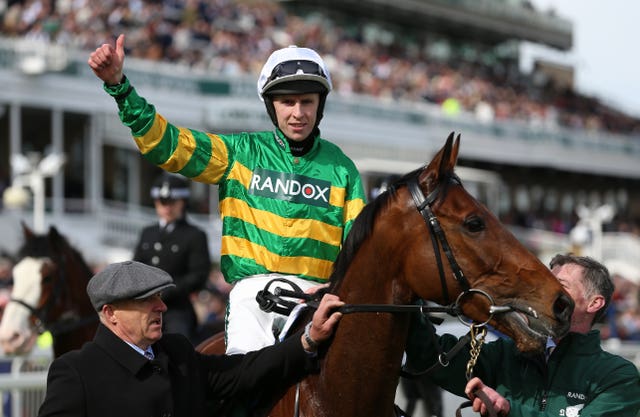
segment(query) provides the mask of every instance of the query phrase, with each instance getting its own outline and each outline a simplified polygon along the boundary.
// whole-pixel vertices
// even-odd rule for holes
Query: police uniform
[[[190,294],[203,288],[210,272],[211,264],[206,233],[200,228],[189,223],[183,214],[183,217],[167,225],[162,225],[158,223],[145,227],[142,231],[134,252],[134,260],[162,269],[171,275],[177,287],[163,292],[163,299],[169,309],[164,315],[165,331],[169,333],[180,333],[192,339],[197,323],[197,318],[190,299]],[[164,175],[152,188],[151,195],[154,199],[171,198],[169,199],[188,199],[188,188],[185,181],[174,176]]]

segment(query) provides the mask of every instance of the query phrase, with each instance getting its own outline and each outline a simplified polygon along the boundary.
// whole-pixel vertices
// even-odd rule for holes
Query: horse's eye
[[[42,284],[51,284],[53,280],[53,277],[50,275],[45,275],[47,276],[43,276],[41,280]]]
[[[467,229],[471,232],[480,232],[486,229],[484,220],[480,217],[476,216],[472,216],[472,217],[466,219],[464,224]]]

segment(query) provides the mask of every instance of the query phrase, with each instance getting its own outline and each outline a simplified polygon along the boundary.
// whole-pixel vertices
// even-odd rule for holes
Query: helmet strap
[[[269,116],[274,126],[278,127],[277,116],[276,117],[275,107],[273,103],[273,98],[269,96],[265,96],[264,98],[264,102],[266,109],[267,113]]]

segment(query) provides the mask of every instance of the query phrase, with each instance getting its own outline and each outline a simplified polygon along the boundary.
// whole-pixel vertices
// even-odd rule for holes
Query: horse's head
[[[446,303],[457,299],[466,316],[479,323],[488,321],[500,331],[512,337],[521,351],[540,350],[544,348],[547,336],[560,336],[568,331],[573,307],[573,302],[555,277],[545,265],[516,239],[485,206],[480,203],[465,190],[454,172],[459,146],[459,137],[454,141],[451,133],[445,145],[426,168],[419,173],[414,182],[409,178],[404,192],[411,195],[404,199],[416,208],[411,218],[424,217],[421,227],[423,237],[408,248],[413,255],[416,270],[407,276],[409,283],[419,296],[433,296],[433,288],[424,288],[424,279],[419,272],[420,268],[443,269],[446,282],[436,300]],[[424,251],[425,244],[434,248],[430,251]],[[413,234],[417,231],[415,220]],[[451,292],[447,299],[447,290]]]
[[[73,291],[66,289],[64,280],[79,274],[86,276],[91,273],[86,265],[55,227],[51,227],[47,235],[36,235],[23,223],[23,229],[25,242],[18,253],[18,261],[13,269],[13,286],[9,302],[4,311],[0,325],[0,345],[6,354],[24,354],[30,351],[38,334],[58,322],[62,316],[83,307],[82,303],[74,305],[75,299]],[[85,291],[84,287],[76,292]],[[85,293],[81,298],[88,298]],[[83,279],[85,286],[87,277]]]
[[[364,232],[367,236],[356,236],[362,228],[355,224],[345,246],[347,250],[356,251],[351,245],[356,242],[374,256],[357,267],[363,269],[366,262],[376,264],[370,267],[382,274],[396,278],[386,291],[393,294],[393,298],[385,301],[398,304],[413,301],[417,297],[443,304],[448,304],[457,301],[465,316],[478,323],[488,322],[500,331],[512,337],[521,351],[537,351],[544,348],[547,336],[560,336],[568,331],[573,302],[547,267],[512,235],[488,209],[465,190],[454,171],[459,149],[459,136],[454,142],[452,133],[443,147],[427,166],[406,175],[364,209],[356,222],[371,224],[371,229]],[[335,265],[340,268],[340,257]],[[398,257],[404,260],[390,262]]]

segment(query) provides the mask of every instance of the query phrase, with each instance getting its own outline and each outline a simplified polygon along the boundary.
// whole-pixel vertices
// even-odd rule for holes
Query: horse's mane
[[[424,166],[406,174],[395,182],[386,190],[377,196],[373,201],[366,205],[356,218],[346,239],[333,265],[333,271],[330,277],[330,291],[341,281],[347,270],[353,258],[361,245],[371,234],[375,220],[380,212],[387,206],[399,187],[406,184],[408,180],[417,176],[424,168]]]

